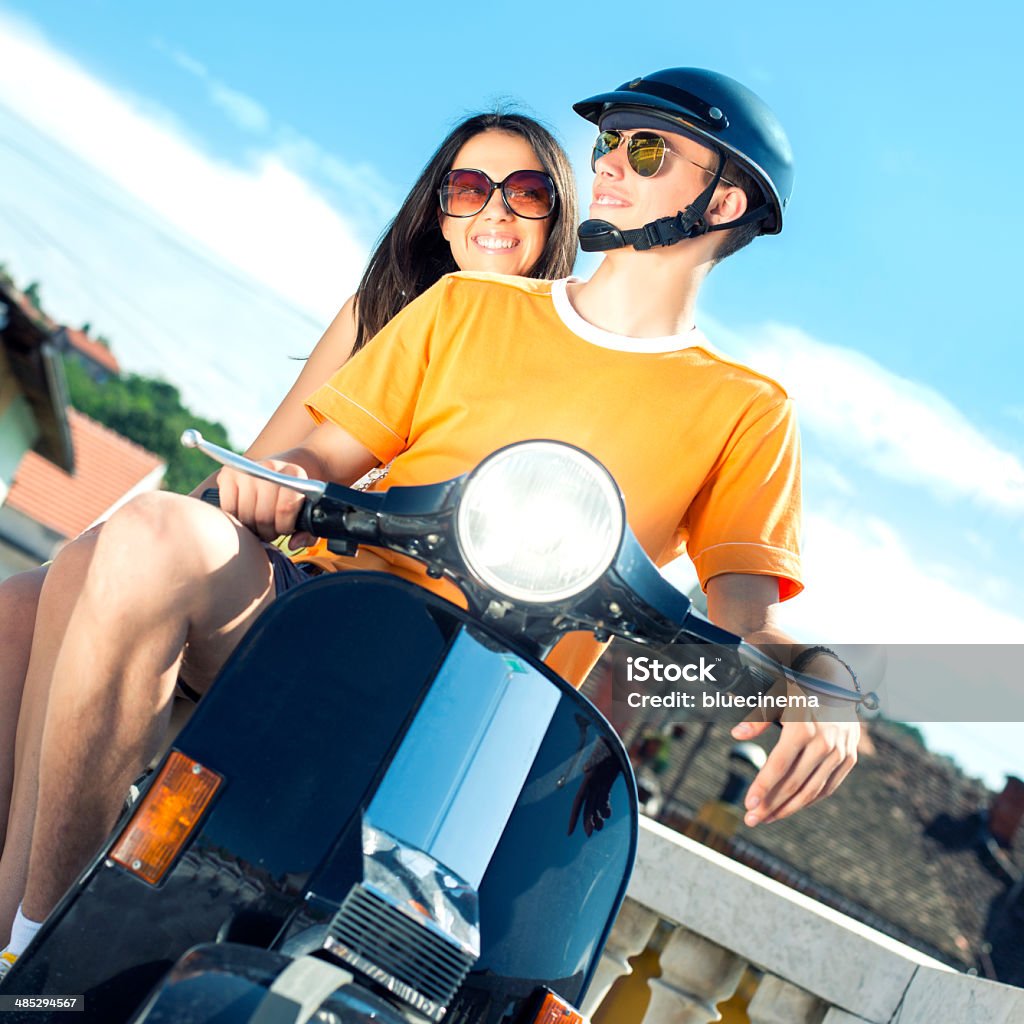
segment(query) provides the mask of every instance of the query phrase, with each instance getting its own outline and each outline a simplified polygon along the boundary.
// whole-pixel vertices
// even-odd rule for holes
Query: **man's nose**
[[[594,163],[594,173],[611,177],[619,178],[625,175],[627,158],[625,144],[621,144],[614,149],[600,157]]]

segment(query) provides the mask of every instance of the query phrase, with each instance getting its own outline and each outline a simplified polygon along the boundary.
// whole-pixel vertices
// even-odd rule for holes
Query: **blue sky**
[[[107,334],[128,367],[166,373],[203,412],[223,418],[243,444],[270,411],[327,320],[353,288],[367,250],[442,134],[463,114],[508,98],[551,124],[570,150],[585,195],[591,127],[571,112],[571,102],[651,70],[672,65],[713,66],[749,84],[771,103],[789,129],[797,158],[797,186],[784,235],[759,242],[712,274],[701,300],[700,323],[719,347],[779,377],[798,401],[805,434],[809,593],[788,610],[794,632],[835,642],[1024,642],[1024,337],[1015,248],[1024,225],[1014,178],[1024,156],[1017,120],[1020,14],[1011,3],[979,3],[970,13],[945,5],[730,4],[720,10],[675,3],[550,5],[535,11],[491,5],[479,13],[413,5],[178,3],[161,7],[108,0],[0,2],[0,256],[22,282],[38,277],[54,314]],[[962,757],[997,783],[1000,770],[1024,770],[1017,725],[998,734],[975,725],[944,729]]]

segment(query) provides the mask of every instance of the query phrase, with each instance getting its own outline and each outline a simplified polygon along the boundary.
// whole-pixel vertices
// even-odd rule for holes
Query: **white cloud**
[[[309,316],[271,290],[203,253],[163,218],[102,175],[14,116],[0,103],[0,142],[5,158],[0,164],[0,256],[20,283],[41,281],[43,303],[52,316],[73,325],[89,321],[95,331],[109,337],[124,369],[164,377],[181,389],[191,409],[227,424],[234,442],[251,441],[302,366],[288,357],[307,355],[326,319]]]
[[[985,506],[1012,513],[1024,512],[1024,464],[1018,456],[1001,448],[981,432],[948,399],[925,385],[899,376],[859,352],[824,343],[793,327],[770,324],[744,338],[718,326],[714,336],[728,336],[724,349],[781,381],[797,402],[803,427],[821,436],[832,449],[867,466],[883,476],[906,483],[925,485],[942,498],[966,498]]]
[[[803,461],[803,473],[805,479],[813,479],[822,485],[826,489],[839,495],[850,497],[855,496],[858,490],[847,474],[843,472],[836,466],[822,458],[808,456],[805,451]]]
[[[1009,586],[1003,580],[968,578],[949,565],[935,560],[923,562],[912,555],[898,527],[879,518],[830,509],[825,513],[812,511],[806,517],[802,556],[806,591],[782,605],[782,626],[799,641],[849,644],[1024,643],[1024,618],[1006,610]],[[665,574],[679,588],[689,591],[697,580],[688,559],[683,557],[667,567]]]
[[[251,97],[231,88],[211,74],[204,64],[178,49],[169,47],[160,40],[156,40],[153,45],[163,53],[167,54],[176,65],[204,83],[211,101],[228,116],[231,121],[244,130],[256,134],[263,134],[267,132],[271,123],[270,115],[260,103]]]
[[[831,509],[828,515],[812,511],[806,518],[803,558],[807,591],[783,606],[786,627],[800,639],[825,638],[822,642],[907,644],[976,643],[1024,643],[1024,619],[991,600],[1007,589],[1000,580],[977,580],[936,559],[926,563],[913,556],[898,527],[877,517],[837,514]]]
[[[259,133],[266,132],[270,125],[270,119],[265,109],[254,99],[219,82],[214,81],[210,83],[210,96],[214,103],[240,127],[250,132]]]
[[[342,208],[354,210],[359,225],[368,228],[370,234],[376,235],[382,223],[390,218],[397,203],[386,183],[379,180],[379,170],[364,161],[338,158],[307,137],[296,132],[290,126],[274,121],[268,111],[255,99],[232,88],[214,76],[203,63],[158,39],[152,44],[183,70],[203,82],[208,98],[236,126],[249,133],[270,139],[277,158],[296,172],[322,182],[336,191]]]
[[[0,101],[139,199],[214,254],[305,309],[323,318],[335,310],[357,279],[366,252],[352,228],[308,181],[298,175],[275,151],[254,156],[250,167],[240,168],[205,155],[171,119],[111,89],[48,44],[35,30],[0,14]],[[219,96],[237,117],[256,123],[261,116],[247,99],[224,88]],[[192,73],[206,73],[200,64]]]

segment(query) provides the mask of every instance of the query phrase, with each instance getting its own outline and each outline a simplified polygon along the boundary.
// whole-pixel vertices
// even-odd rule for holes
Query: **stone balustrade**
[[[937,961],[654,822],[642,818],[637,862],[625,904],[609,939],[583,1009],[585,1013],[615,1024],[708,1024],[722,1019],[717,1006],[732,995],[744,977],[757,986],[745,1007],[750,1024],[1023,1024],[1024,990],[961,974]],[[646,950],[657,959],[660,975],[647,981],[647,1009],[625,1014],[616,981],[633,971],[629,959]]]

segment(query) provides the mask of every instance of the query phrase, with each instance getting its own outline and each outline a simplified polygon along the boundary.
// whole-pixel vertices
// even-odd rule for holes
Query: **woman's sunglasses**
[[[666,153],[679,157],[713,175],[714,171],[679,154],[669,148],[664,137],[654,132],[635,132],[628,136],[617,130],[606,130],[599,133],[592,152],[591,169],[596,170],[597,161],[615,150],[625,142],[627,160],[631,168],[641,177],[652,177],[661,170]],[[723,177],[721,181],[729,185],[735,185]]]
[[[516,170],[500,182],[494,182],[485,172],[474,169],[455,169],[446,174],[439,189],[440,208],[445,215],[455,217],[469,217],[480,213],[486,206],[495,190],[500,190],[506,208],[516,216],[527,219],[542,219],[548,217],[554,209],[556,198],[555,182],[546,172],[531,170]]]

